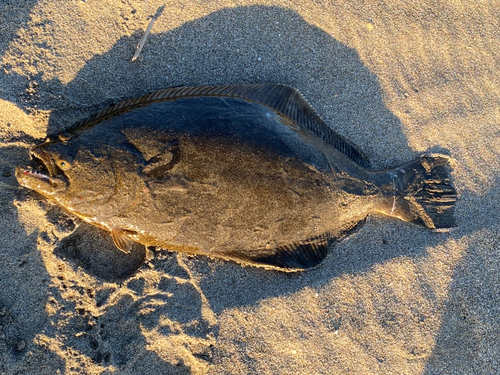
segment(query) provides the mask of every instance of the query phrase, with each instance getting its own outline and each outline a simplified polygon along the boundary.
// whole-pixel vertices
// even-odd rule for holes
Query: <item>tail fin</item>
[[[399,188],[406,207],[415,219],[414,221],[419,222],[429,228],[434,229],[440,229],[451,228],[455,226],[454,214],[454,210],[457,194],[451,183],[448,171],[449,159],[446,155],[432,154],[422,156],[417,160],[404,166],[396,169],[399,179]]]

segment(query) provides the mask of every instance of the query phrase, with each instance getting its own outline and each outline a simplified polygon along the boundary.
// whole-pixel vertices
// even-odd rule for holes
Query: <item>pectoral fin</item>
[[[180,158],[180,151],[178,141],[172,141],[167,144],[166,148],[160,153],[154,157],[149,160],[147,164],[143,169],[143,173],[157,179],[162,179],[166,174],[170,170],[179,162]]]
[[[144,127],[142,128],[131,128],[123,129],[122,132],[125,136],[128,142],[140,152],[145,162],[142,172],[149,176],[159,180],[165,177],[170,170],[180,161],[181,154],[180,153],[179,140],[173,139],[170,134],[151,128]]]
[[[119,229],[115,229],[111,230],[111,235],[116,247],[126,254],[130,253],[131,250],[134,243],[127,235],[127,232],[123,230]]]

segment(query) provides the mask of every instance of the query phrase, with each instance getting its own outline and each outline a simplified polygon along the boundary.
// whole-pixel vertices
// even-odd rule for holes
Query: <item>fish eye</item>
[[[61,167],[63,169],[68,169],[70,167],[70,163],[66,161],[62,160],[58,162],[59,167]]]

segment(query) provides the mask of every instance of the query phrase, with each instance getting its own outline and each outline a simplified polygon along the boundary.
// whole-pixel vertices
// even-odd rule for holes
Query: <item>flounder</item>
[[[366,159],[356,147],[330,128],[296,89],[284,85],[255,84],[223,87],[186,87],[167,89],[121,103],[102,111],[85,122],[71,128],[61,136],[31,149],[31,156],[44,168],[16,170],[17,179],[22,186],[33,189],[87,222],[108,230],[119,250],[129,252],[134,242],[192,254],[200,254],[255,265],[288,270],[302,270],[317,266],[327,255],[329,245],[351,233],[371,213],[379,213],[436,229],[454,227],[453,211],[457,196],[449,178],[447,157],[442,155],[424,155],[409,164],[390,170],[372,172]]]

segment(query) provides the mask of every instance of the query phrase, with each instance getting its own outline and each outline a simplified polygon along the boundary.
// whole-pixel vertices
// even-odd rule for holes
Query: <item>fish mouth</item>
[[[30,155],[33,161],[37,162],[37,169],[33,169],[28,171],[28,173],[33,173],[37,178],[46,179],[50,179],[50,177],[54,177],[63,173],[56,165],[53,160],[41,147],[36,147],[30,150]]]
[[[61,169],[57,167],[54,161],[47,152],[44,151],[39,145],[30,150],[30,155],[33,162],[26,168],[16,168],[16,177],[21,185],[47,194],[51,194],[66,189],[68,185],[68,181],[67,177]]]

